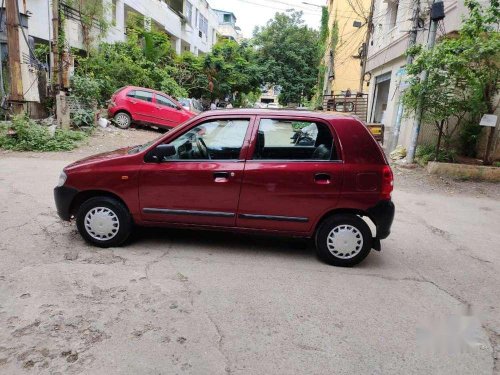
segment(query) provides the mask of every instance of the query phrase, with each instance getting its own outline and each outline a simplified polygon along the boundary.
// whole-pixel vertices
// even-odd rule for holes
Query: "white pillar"
[[[175,38],[177,39],[172,40],[172,42],[174,46],[175,50],[178,55],[181,54],[181,39],[179,38]]]
[[[115,27],[120,34],[122,40],[126,39],[125,38],[125,11],[124,0],[116,0],[116,25]]]

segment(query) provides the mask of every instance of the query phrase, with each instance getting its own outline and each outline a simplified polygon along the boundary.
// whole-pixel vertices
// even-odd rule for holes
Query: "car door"
[[[155,107],[153,103],[153,93],[145,90],[134,89],[127,93],[126,98],[128,105],[129,110],[132,115],[133,119],[137,121],[141,121],[151,123],[155,123],[154,111],[155,113]]]
[[[338,155],[338,144],[335,140],[333,130],[330,125],[319,120],[313,120],[306,118],[278,117],[261,117],[256,120],[252,144],[246,164],[240,197],[237,222],[238,227],[297,232],[309,232],[314,222],[327,211],[336,207],[342,186],[343,164]]]
[[[175,146],[176,154],[160,162],[146,162],[140,172],[139,195],[142,219],[146,221],[231,227],[235,225],[237,207],[240,191],[252,121],[252,117],[236,117],[226,116],[202,120],[190,126],[187,130],[171,139],[167,139],[167,143]]]
[[[157,123],[166,126],[173,127],[183,122],[184,117],[183,113],[171,99],[166,96],[158,94],[155,94],[155,115]]]

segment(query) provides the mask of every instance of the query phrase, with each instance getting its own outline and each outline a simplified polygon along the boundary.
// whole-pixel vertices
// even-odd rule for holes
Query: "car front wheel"
[[[119,201],[110,197],[94,197],[84,202],[77,211],[76,220],[78,230],[84,239],[88,242],[99,247],[113,247],[121,245],[128,237],[130,233],[132,225],[131,217],[126,207]]]
[[[122,129],[126,129],[130,127],[132,121],[130,115],[124,112],[118,112],[114,117],[114,122],[116,125],[118,127]]]
[[[372,238],[371,231],[367,224],[359,217],[355,215],[337,215],[329,218],[324,221],[319,228],[316,234],[316,247],[318,257],[327,263],[336,266],[340,266],[347,267],[356,265],[366,258],[370,251],[372,246]]]

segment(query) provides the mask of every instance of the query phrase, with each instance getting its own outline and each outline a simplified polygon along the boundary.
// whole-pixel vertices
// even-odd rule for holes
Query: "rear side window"
[[[323,160],[336,160],[337,156],[331,131],[325,124],[317,122],[301,121],[274,119],[261,119],[259,126],[253,159],[258,160],[295,160],[300,161]]]
[[[153,96],[154,95],[150,92],[141,90],[133,90],[127,93],[128,98],[129,97],[132,97],[143,101],[152,102]]]

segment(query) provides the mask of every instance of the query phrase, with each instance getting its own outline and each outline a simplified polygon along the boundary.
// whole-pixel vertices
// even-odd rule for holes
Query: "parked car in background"
[[[126,240],[134,225],[188,227],[262,233],[314,238],[318,256],[328,263],[339,266],[352,266],[362,261],[372,249],[380,250],[380,240],[389,236],[395,209],[391,199],[393,175],[383,151],[363,123],[356,117],[320,113],[285,110],[239,109],[203,113],[155,141],[83,159],[64,168],[54,192],[58,214],[64,221],[75,217],[78,230],[86,241],[100,247],[118,246]],[[298,142],[296,132],[307,135],[307,142]]]
[[[195,116],[194,112],[184,109],[181,104],[167,94],[146,88],[130,86],[126,86],[116,91],[112,96],[108,106],[108,115],[118,127],[125,129],[129,127],[133,122],[167,128],[172,128]]]
[[[185,109],[193,113],[198,114],[204,110],[203,107],[202,103],[198,100],[193,98],[179,98],[179,102],[183,107]]]

